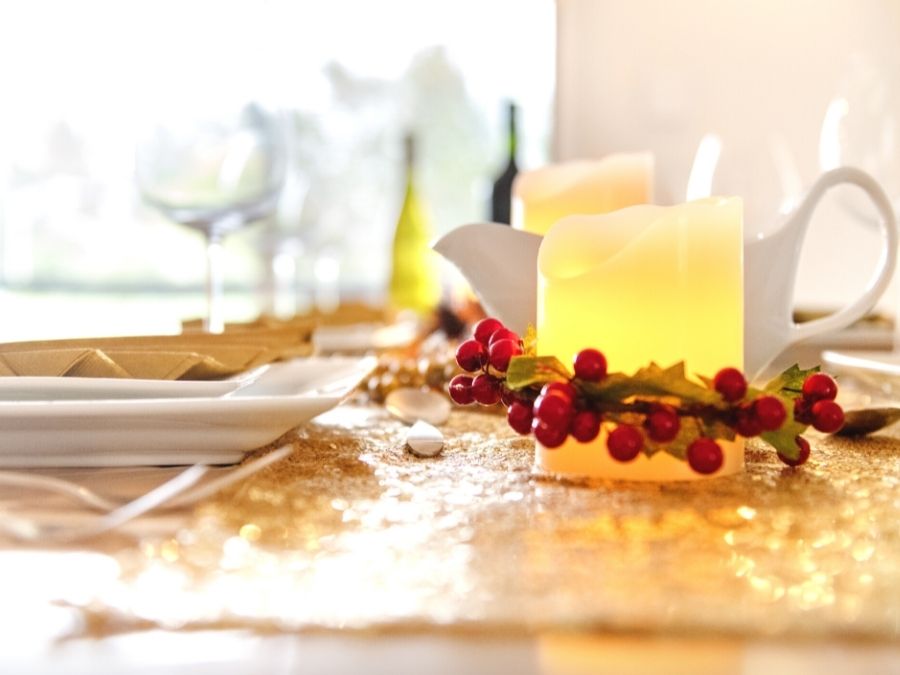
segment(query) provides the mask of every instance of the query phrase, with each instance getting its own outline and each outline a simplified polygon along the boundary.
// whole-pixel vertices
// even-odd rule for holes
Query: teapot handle
[[[813,336],[841,329],[862,318],[875,304],[890,282],[896,265],[898,242],[897,226],[894,213],[890,202],[880,185],[869,174],[852,167],[839,167],[821,175],[811,188],[798,210],[796,218],[800,227],[806,230],[816,205],[829,189],[839,184],[848,183],[858,186],[867,194],[878,211],[883,243],[882,252],[874,273],[862,294],[855,300],[841,309],[827,316],[799,324],[792,323],[790,343],[795,343]]]

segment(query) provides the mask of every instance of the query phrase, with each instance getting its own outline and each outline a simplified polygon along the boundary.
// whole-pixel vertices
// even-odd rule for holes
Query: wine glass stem
[[[206,281],[207,313],[204,324],[205,331],[211,333],[222,333],[224,329],[223,302],[224,287],[223,264],[223,250],[220,236],[211,234],[207,236],[206,251],[207,274]]]

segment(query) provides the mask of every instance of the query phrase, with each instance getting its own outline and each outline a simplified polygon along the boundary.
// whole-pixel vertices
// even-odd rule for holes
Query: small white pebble
[[[444,441],[442,433],[432,425],[420,420],[415,423],[408,432],[406,440],[407,447],[410,453],[418,457],[427,458],[435,457],[441,453],[443,447]]]
[[[434,391],[411,388],[401,388],[389,393],[385,400],[385,407],[392,415],[409,424],[413,424],[419,420],[423,420],[431,424],[438,425],[445,423],[449,418],[452,406],[447,396]]]

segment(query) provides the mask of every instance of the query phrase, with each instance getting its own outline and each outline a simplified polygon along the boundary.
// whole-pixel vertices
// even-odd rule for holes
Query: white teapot
[[[839,330],[862,318],[875,304],[889,283],[896,265],[898,238],[895,218],[890,202],[877,182],[867,174],[855,168],[843,167],[822,174],[799,204],[770,235],[744,241],[744,369],[751,377],[757,375],[785,349],[804,339]],[[842,183],[850,183],[864,190],[879,212],[883,243],[882,251],[869,284],[857,299],[831,315],[801,324],[794,323],[792,315],[793,291],[802,246],[814,208],[828,189]],[[458,227],[434,243],[434,249],[457,266],[470,283],[489,313],[498,317],[514,330],[521,333],[530,325],[536,325],[537,257],[543,237],[495,223],[478,223]]]

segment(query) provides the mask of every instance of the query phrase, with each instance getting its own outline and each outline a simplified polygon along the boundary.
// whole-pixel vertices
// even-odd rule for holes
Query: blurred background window
[[[212,106],[251,94],[283,110],[289,151],[287,181],[276,216],[225,238],[229,319],[248,318],[271,303],[272,259],[295,266],[299,302],[311,300],[317,283],[338,283],[343,296],[381,300],[389,274],[391,238],[403,197],[403,135],[409,130],[418,136],[421,194],[429,204],[435,234],[488,217],[491,183],[505,167],[505,101],[519,103],[519,165],[542,165],[550,155],[555,61],[555,4],[550,0],[460,0],[450,3],[403,0],[304,2],[273,0],[260,2],[91,0],[48,2],[5,3],[0,11],[0,267],[5,315],[18,317],[5,325],[3,337],[68,332],[80,321],[110,332],[109,302],[120,302],[119,329],[139,332],[203,312],[203,237],[142,203],[134,182],[135,143],[150,122],[168,111],[199,104]]]

